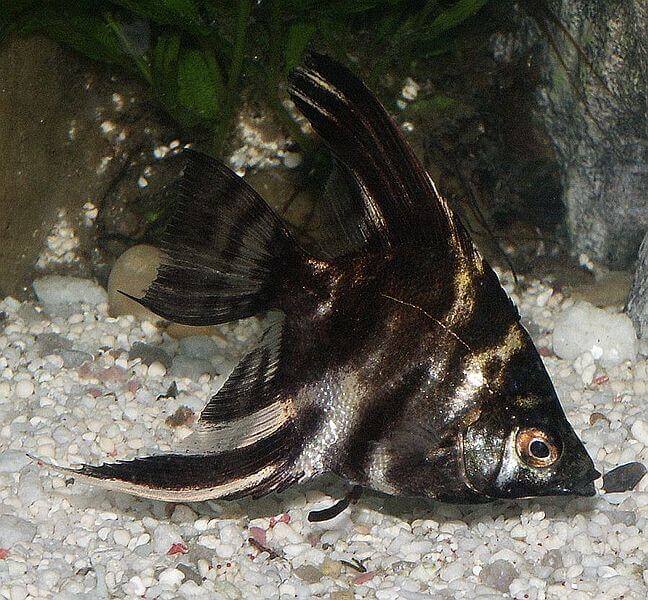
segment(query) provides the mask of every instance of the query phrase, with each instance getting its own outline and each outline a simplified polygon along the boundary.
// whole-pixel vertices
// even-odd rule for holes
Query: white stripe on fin
[[[220,498],[234,494],[243,493],[247,490],[251,490],[273,475],[283,465],[271,464],[246,477],[232,480],[222,485],[206,488],[189,488],[177,490],[164,489],[135,484],[115,479],[104,479],[82,474],[77,469],[57,466],[33,457],[30,457],[44,467],[72,478],[76,481],[93,486],[149,499],[170,502],[178,502],[201,501]]]

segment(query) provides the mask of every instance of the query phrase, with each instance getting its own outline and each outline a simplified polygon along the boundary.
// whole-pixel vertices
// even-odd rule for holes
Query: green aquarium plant
[[[414,61],[446,52],[452,48],[456,35],[452,32],[477,13],[488,0],[257,0],[0,0],[0,40],[11,32],[19,34],[39,32],[94,60],[112,65],[143,80],[157,102],[183,129],[192,131],[195,138],[205,140],[205,148],[215,155],[222,155],[241,99],[247,95],[264,101],[275,114],[302,144],[307,144],[281,102],[281,84],[287,72],[300,62],[309,47],[316,47],[347,63],[352,59],[372,86],[382,83],[390,69],[409,67]]]

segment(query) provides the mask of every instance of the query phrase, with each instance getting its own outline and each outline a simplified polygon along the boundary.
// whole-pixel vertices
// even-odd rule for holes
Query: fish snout
[[[577,479],[576,482],[570,485],[562,485],[555,490],[558,495],[574,495],[586,497],[591,497],[596,495],[596,490],[594,484],[595,481],[601,477],[601,473],[592,467],[584,476]]]

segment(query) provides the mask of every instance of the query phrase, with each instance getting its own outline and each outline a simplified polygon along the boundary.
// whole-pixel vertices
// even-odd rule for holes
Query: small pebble
[[[40,303],[48,310],[58,315],[62,306],[74,306],[82,303],[93,306],[99,305],[107,302],[107,294],[104,289],[91,280],[71,276],[48,275],[33,281],[33,289]]]
[[[161,572],[158,577],[158,581],[165,587],[173,589],[179,586],[185,578],[185,574],[178,569],[174,568],[168,568]]]
[[[187,378],[193,380],[197,380],[203,373],[210,373],[213,371],[213,367],[211,363],[205,360],[187,357],[187,356],[178,355],[173,359],[170,371],[170,375],[179,378]]]
[[[34,394],[35,388],[33,382],[28,380],[20,380],[16,385],[15,391],[17,396],[24,399],[28,398]]]
[[[322,571],[316,567],[312,565],[303,565],[303,566],[296,568],[294,572],[297,577],[304,581],[308,583],[316,583],[320,581],[323,576]]]
[[[484,566],[479,576],[481,582],[501,592],[507,592],[510,586],[519,573],[513,564],[508,561],[500,559]]]
[[[631,432],[634,438],[645,446],[648,446],[648,420],[637,419],[633,424],[631,428]]]
[[[148,372],[148,376],[153,379],[158,379],[162,377],[166,374],[166,368],[160,361],[155,361],[149,365]]]
[[[24,519],[12,515],[4,514],[0,514],[0,548],[10,548],[19,542],[28,544],[32,542],[36,534],[37,530],[35,525]]]
[[[171,364],[171,359],[167,352],[163,348],[142,342],[134,342],[129,353],[129,360],[134,360],[138,358],[145,364],[149,366],[156,362],[163,365],[166,370]]]
[[[214,339],[208,336],[202,335],[191,336],[181,339],[178,345],[178,353],[184,356],[192,358],[208,360],[215,355],[219,353],[220,347]]]
[[[647,468],[641,463],[634,462],[619,466],[603,475],[603,490],[608,493],[629,491],[635,488],[647,472]]]

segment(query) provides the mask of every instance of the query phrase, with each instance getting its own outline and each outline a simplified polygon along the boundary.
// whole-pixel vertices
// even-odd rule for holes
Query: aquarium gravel
[[[196,336],[174,341],[153,323],[128,316],[109,318],[106,304],[74,304],[76,298],[104,299],[93,283],[75,281],[80,296],[71,298],[50,282],[45,306],[5,298],[0,306],[0,597],[15,600],[30,598],[328,598],[339,600],[355,598],[404,599],[432,598],[605,599],[648,597],[648,477],[643,477],[634,490],[588,498],[550,498],[469,506],[453,506],[367,495],[336,519],[318,524],[306,521],[309,511],[331,505],[347,491],[342,483],[328,479],[256,501],[164,504],[92,488],[53,473],[27,455],[65,466],[86,462],[96,463],[179,449],[200,410],[262,328],[256,319],[222,327],[214,337]],[[574,308],[575,301],[538,282],[527,282],[524,291],[512,294],[546,364],[570,420],[602,473],[634,460],[648,465],[648,363],[626,322],[611,309]],[[554,355],[554,323],[561,326],[555,349],[571,358]]]

